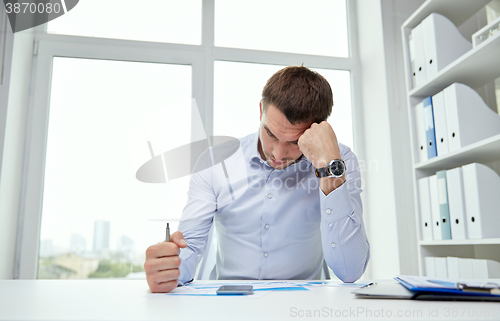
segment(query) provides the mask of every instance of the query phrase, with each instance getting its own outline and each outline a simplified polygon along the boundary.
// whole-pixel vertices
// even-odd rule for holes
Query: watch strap
[[[335,159],[330,162],[330,163],[323,167],[315,170],[316,175],[318,178],[327,177],[341,177],[344,173],[345,175],[346,169],[345,162],[341,159]],[[339,175],[338,176],[332,173],[331,168],[332,164],[336,162],[341,162],[343,166],[343,173]]]
[[[318,178],[327,177],[329,176],[328,167],[328,165],[326,166],[315,170],[316,175]]]

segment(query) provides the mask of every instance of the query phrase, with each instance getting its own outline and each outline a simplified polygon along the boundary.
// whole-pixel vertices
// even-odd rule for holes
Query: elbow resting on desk
[[[363,226],[358,224],[357,228],[347,235],[343,235],[340,232],[339,238],[343,240],[342,244],[340,244],[333,249],[329,248],[328,251],[324,251],[325,257],[325,261],[339,279],[347,283],[351,283],[357,281],[362,276],[366,269],[370,256],[370,246],[365,233]]]
[[[366,269],[370,257],[369,250],[369,245],[367,241],[366,246],[366,250],[364,251],[362,256],[365,257],[365,260],[359,263],[349,266],[344,264],[340,264],[330,265],[327,260],[327,263],[338,278],[345,283],[353,283],[357,281],[364,273]]]
[[[369,251],[368,251],[366,260],[364,264],[361,269],[356,269],[358,270],[353,269],[349,271],[344,275],[338,275],[336,274],[339,278],[341,280],[345,283],[353,283],[357,281],[364,273],[366,269],[369,259]]]

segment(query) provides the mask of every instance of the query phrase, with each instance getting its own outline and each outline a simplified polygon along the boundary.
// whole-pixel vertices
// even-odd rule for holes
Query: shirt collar
[[[261,159],[258,149],[258,142],[259,144],[258,132],[256,132],[253,136],[253,137],[250,150],[251,151],[249,163],[259,163],[262,161],[266,161]]]

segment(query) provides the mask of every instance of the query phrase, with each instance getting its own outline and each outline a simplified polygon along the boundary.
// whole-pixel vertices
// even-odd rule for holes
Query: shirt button
[[[267,229],[269,229],[270,225],[268,224],[266,224],[265,227]]]
[[[269,254],[266,252],[264,253],[264,257],[268,257]]]
[[[326,209],[326,213],[329,214],[331,214],[331,209],[327,208],[329,209]]]
[[[336,246],[335,243],[331,243],[331,247],[334,248]]]
[[[334,223],[329,223],[328,225],[330,228],[333,224]]]
[[[273,196],[270,192],[268,195],[269,200],[270,198],[271,200]]]

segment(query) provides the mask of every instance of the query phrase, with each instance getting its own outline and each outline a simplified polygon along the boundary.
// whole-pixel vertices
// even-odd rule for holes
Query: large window
[[[145,251],[148,246],[163,240],[165,223],[170,222],[172,232],[176,230],[186,199],[188,176],[155,184],[136,180],[136,170],[149,158],[197,139],[201,122],[204,134],[240,137],[257,131],[259,123],[259,103],[263,86],[272,74],[285,66],[302,64],[320,73],[329,81],[334,93],[334,109],[329,120],[342,143],[354,148],[351,113],[351,79],[356,71],[355,59],[348,45],[349,9],[345,0],[287,1],[267,1],[188,0],[184,1],[145,0],[140,2],[107,0],[83,0],[67,14],[37,29],[36,63],[25,167],[21,220],[16,278],[66,278],[141,277]],[[133,128],[143,131],[144,136],[134,134]],[[161,138],[160,144],[152,136]]]
[[[108,260],[117,267],[123,267],[130,262],[133,270],[141,270],[144,248],[158,241],[159,233],[154,233],[154,220],[182,210],[181,204],[186,202],[187,178],[178,179],[167,184],[146,184],[138,181],[134,174],[144,160],[139,150],[134,150],[128,138],[131,127],[139,120],[144,119],[140,125],[155,127],[147,121],[148,115],[166,109],[173,117],[160,119],[157,128],[164,129],[157,136],[176,137],[178,142],[189,143],[191,125],[181,120],[191,119],[191,109],[182,102],[191,100],[191,66],[67,58],[54,58],[50,99],[50,111],[43,193],[39,278],[120,276],[109,274],[121,272],[80,268],[86,265],[97,267],[100,260]],[[142,143],[146,149],[148,143],[145,139]],[[144,128],[149,133],[154,129]],[[157,154],[167,150],[156,150]],[[162,145],[153,141],[156,147]]]
[[[346,1],[314,0],[303,1],[277,0],[272,1],[260,0],[217,0],[215,11],[215,46],[296,53],[342,57],[348,57],[347,25],[346,20]]]
[[[133,40],[176,43],[197,45],[201,44],[201,0],[176,1],[172,0],[148,0],[139,2],[118,0],[85,0],[79,2],[77,6],[67,14],[48,23],[47,32],[53,34]]]
[[[229,135],[238,138],[257,131],[259,124],[259,104],[263,87],[270,75],[283,68],[283,65],[278,65],[216,61],[214,77],[214,135]],[[321,74],[329,83],[332,88],[334,100],[334,106],[328,121],[333,127],[340,142],[352,147],[353,143],[351,108],[350,71],[332,70],[320,68],[310,68]]]

